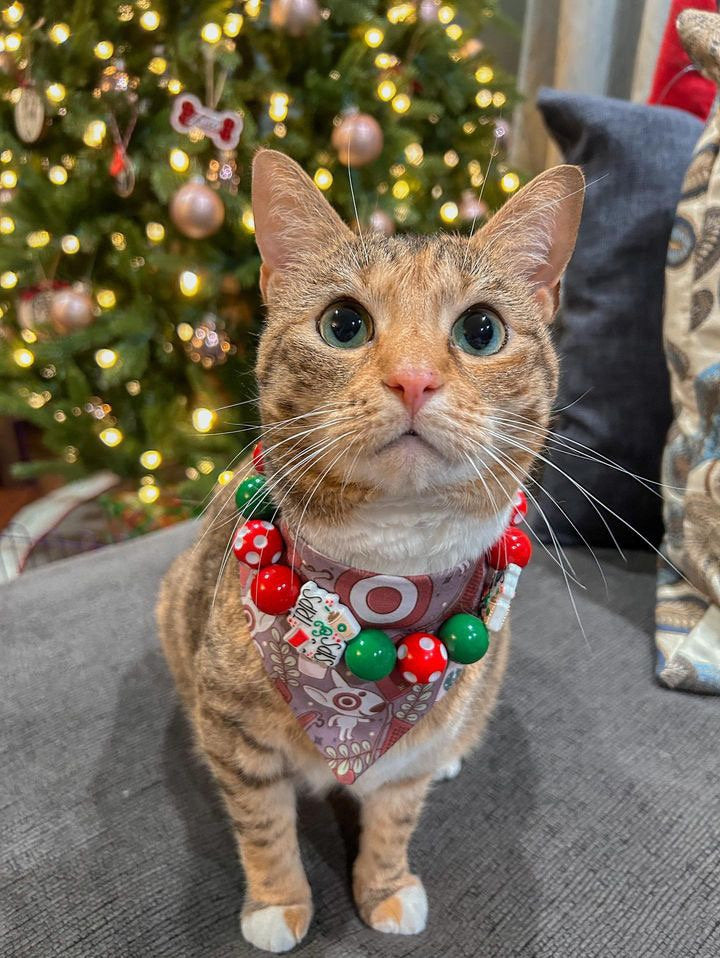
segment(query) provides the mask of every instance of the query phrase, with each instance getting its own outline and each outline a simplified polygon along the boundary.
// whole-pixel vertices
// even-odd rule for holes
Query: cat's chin
[[[362,460],[357,461],[353,469],[355,478],[371,484],[388,495],[395,495],[409,492],[423,492],[437,487],[439,483],[463,481],[469,478],[467,464],[451,464],[443,454],[427,440],[417,435],[405,433],[390,441]]]

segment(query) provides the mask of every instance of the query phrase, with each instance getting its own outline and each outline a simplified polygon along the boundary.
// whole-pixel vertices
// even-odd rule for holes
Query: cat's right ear
[[[262,148],[254,157],[252,175],[252,203],[256,240],[262,259],[260,282],[263,299],[267,301],[269,288],[274,275],[290,269],[299,261],[307,261],[308,256],[323,257],[328,247],[345,238],[352,238],[353,234],[326,200],[310,178],[297,163],[282,153]]]

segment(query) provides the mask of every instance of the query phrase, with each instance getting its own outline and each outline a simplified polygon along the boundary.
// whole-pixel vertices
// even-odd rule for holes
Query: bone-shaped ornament
[[[170,122],[175,131],[188,134],[192,129],[199,129],[220,149],[233,149],[237,146],[243,127],[243,119],[240,114],[230,111],[216,111],[206,106],[193,94],[183,94],[176,96],[171,113]]]

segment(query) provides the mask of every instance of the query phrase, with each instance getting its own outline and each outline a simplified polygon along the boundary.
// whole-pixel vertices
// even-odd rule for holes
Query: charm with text
[[[341,659],[347,642],[360,632],[360,626],[352,614],[339,600],[337,594],[328,592],[312,581],[307,581],[302,587],[300,594],[288,618],[291,630],[285,637],[288,642],[305,656],[329,667],[335,667]]]

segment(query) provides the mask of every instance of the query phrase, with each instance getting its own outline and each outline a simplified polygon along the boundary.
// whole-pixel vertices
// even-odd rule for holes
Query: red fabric
[[[683,47],[676,28],[676,21],[679,14],[687,8],[704,10],[710,12],[718,12],[717,0],[672,0],[648,102],[668,106],[673,106],[691,112],[703,120],[707,119],[714,99],[716,89],[714,84],[703,76],[695,69],[682,73],[683,69],[691,65],[691,61]]]

